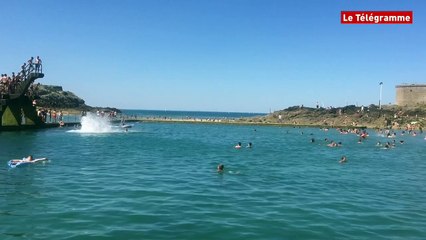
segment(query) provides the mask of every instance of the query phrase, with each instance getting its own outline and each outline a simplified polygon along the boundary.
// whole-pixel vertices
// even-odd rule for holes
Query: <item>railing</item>
[[[18,82],[17,83],[14,94],[10,94],[10,98],[13,99],[18,98],[26,93],[31,84],[38,78],[42,78],[45,76],[42,72],[42,66],[40,63],[37,67],[37,65],[33,63],[31,64],[25,64],[21,67],[21,71],[17,74],[16,78]]]

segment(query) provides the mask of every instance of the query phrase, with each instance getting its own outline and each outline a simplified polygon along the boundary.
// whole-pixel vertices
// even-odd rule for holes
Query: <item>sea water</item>
[[[0,133],[0,239],[357,239],[426,239],[426,145],[425,134],[413,135],[397,133],[396,146],[388,150],[375,144],[379,141],[383,143],[394,140],[368,129],[370,137],[358,144],[359,137],[353,134],[343,135],[333,129],[326,131],[316,128],[309,128],[175,123],[134,123],[128,131],[110,123],[107,131],[83,131],[71,128],[61,128],[44,130]],[[47,157],[50,161],[21,168],[9,169],[6,161],[30,154],[36,157]],[[329,148],[326,139],[342,143],[341,147]],[[219,174],[215,168],[221,163],[225,165],[225,171]],[[98,126],[95,118],[82,126]],[[344,154],[349,161],[343,165],[338,162]],[[243,143],[241,150],[233,147],[239,142]],[[245,147],[251,141],[253,148]]]

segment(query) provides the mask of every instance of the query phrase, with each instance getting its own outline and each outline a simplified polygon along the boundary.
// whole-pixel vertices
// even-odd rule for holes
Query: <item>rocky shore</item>
[[[312,108],[300,106],[290,107],[286,109],[274,112],[268,115],[247,119],[241,119],[241,121],[247,121],[253,123],[275,124],[292,125],[334,127],[356,127],[379,128],[385,128],[404,129],[409,128],[416,129],[423,128],[426,121],[426,106],[404,107],[390,105],[379,107],[375,105],[371,105],[367,107],[350,105],[350,106],[335,108]]]
[[[120,110],[116,108],[108,107],[95,107],[87,105],[84,100],[72,92],[68,91],[64,91],[61,86],[46,85],[38,84],[32,88],[30,92],[35,95],[36,102],[37,108],[49,109],[57,111],[61,111],[68,114],[79,115],[83,111],[88,112],[97,110],[106,112],[113,111],[120,112]]]

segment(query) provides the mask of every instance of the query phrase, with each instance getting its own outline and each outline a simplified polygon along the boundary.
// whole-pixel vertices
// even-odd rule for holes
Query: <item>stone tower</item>
[[[406,84],[402,85],[397,85],[396,88],[396,105],[401,106],[415,106],[421,104],[422,104],[426,105],[426,84]]]

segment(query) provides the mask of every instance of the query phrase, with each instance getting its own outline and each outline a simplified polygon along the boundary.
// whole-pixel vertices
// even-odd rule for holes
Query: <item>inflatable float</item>
[[[47,161],[49,159],[45,158],[37,158],[39,159],[34,159],[30,161],[25,159],[15,159],[9,160],[7,164],[8,164],[9,167],[14,168],[24,166],[31,164],[33,164],[39,162]]]

